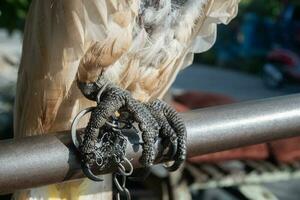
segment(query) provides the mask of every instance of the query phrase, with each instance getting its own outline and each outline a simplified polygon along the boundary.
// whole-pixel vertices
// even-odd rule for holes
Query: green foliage
[[[25,18],[30,4],[31,0],[0,0],[0,27],[6,29],[11,32],[14,30],[23,30],[25,22]],[[240,4],[240,16],[246,12],[254,12],[262,16],[276,17],[280,12],[281,7],[282,9],[282,0],[242,0]],[[295,3],[299,1],[300,0],[294,0]]]
[[[25,21],[26,16],[31,0],[0,0],[0,27],[6,29],[10,32],[14,31],[15,30],[22,30],[23,32]]]
[[[242,0],[240,4],[240,10],[239,14],[242,14],[246,12],[253,12],[259,15],[259,16],[266,17],[276,18],[279,15],[283,5],[282,0]]]

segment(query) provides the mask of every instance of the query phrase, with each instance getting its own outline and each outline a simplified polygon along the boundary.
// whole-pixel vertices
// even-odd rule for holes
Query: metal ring
[[[120,200],[120,193],[118,191],[115,195],[116,200]]]
[[[124,187],[123,190],[124,188],[124,192],[121,193],[125,194],[127,200],[131,200],[131,196],[129,190],[128,189]]]
[[[133,127],[132,123],[128,122],[125,120],[118,120],[118,128],[121,129],[131,129]],[[122,126],[120,126],[121,123],[125,124]]]
[[[122,185],[120,184],[118,178],[117,180],[117,175],[118,174],[114,173],[113,178],[114,183],[118,191],[115,198],[120,199],[120,193],[124,195],[125,196],[127,200],[131,200],[131,196],[129,190],[125,187],[126,183],[126,176],[121,176],[122,180]]]
[[[95,161],[98,166],[101,167],[103,164],[103,159],[101,158],[96,157]],[[100,162],[97,161],[100,160]]]
[[[125,164],[127,163],[129,167],[128,173],[127,171],[126,173],[126,168],[120,163],[118,163],[118,169],[120,174],[124,176],[130,176],[133,172],[133,166],[129,160],[125,157],[124,158]]]
[[[90,179],[94,181],[99,182],[103,181],[103,179],[97,176],[93,173],[89,167],[84,165],[83,167],[82,165],[82,170],[85,175]]]
[[[120,197],[120,193],[122,193],[124,195],[125,193],[126,200],[131,200],[131,196],[129,190],[128,189],[124,187],[123,190],[123,192],[121,192],[120,191],[116,193],[116,194],[115,198],[116,196],[116,200],[120,200],[121,198]]]
[[[79,122],[80,119],[88,113],[93,111],[96,107],[90,107],[86,108],[79,112],[74,119],[71,125],[71,132],[73,144],[74,144],[76,148],[79,148],[79,143],[77,137],[77,126]]]
[[[118,191],[123,193],[124,192],[124,188],[126,183],[126,176],[121,176],[122,180],[122,185],[120,184],[118,178],[117,180],[117,175],[115,172],[113,179],[113,180]]]
[[[96,101],[97,99],[97,103],[100,103],[100,99],[103,92],[106,88],[108,84],[108,82],[106,82],[105,85],[103,85],[101,89],[98,93],[96,99],[97,97]]]
[[[78,147],[79,149],[79,143],[77,137],[77,126],[79,122],[80,119],[90,112],[91,112],[98,107],[88,107],[79,112],[75,117],[71,125],[71,134],[73,143],[77,149]],[[110,122],[106,120],[105,123],[113,128],[119,128],[119,126]]]
[[[119,128],[118,124],[114,124],[113,122],[107,121],[105,123],[113,128],[119,129]]]

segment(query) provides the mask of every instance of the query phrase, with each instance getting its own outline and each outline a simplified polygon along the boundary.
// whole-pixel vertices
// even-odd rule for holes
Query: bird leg
[[[83,157],[83,161],[88,167],[96,161],[94,157],[99,136],[99,131],[104,127],[106,122],[118,111],[121,119],[122,113],[128,113],[133,121],[137,122],[142,135],[143,142],[142,147],[143,151],[140,160],[141,164],[146,167],[153,165],[156,156],[155,147],[155,143],[160,136],[165,146],[171,146],[171,154],[170,158],[175,159],[174,165],[169,168],[170,171],[176,170],[185,159],[186,153],[186,134],[185,127],[183,122],[174,109],[173,109],[165,103],[158,100],[148,103],[143,103],[133,98],[128,91],[122,89],[111,83],[101,76],[95,83],[78,83],[79,88],[86,97],[91,100],[97,101],[97,105],[91,114],[89,122],[85,130],[83,141],[79,149]]]
[[[166,103],[160,100],[154,100],[154,101],[147,103],[149,109],[151,113],[156,119],[159,124],[160,130],[160,137],[162,138],[162,142],[165,147],[170,146],[170,152],[167,157],[172,159],[175,161],[173,165],[169,167],[165,167],[170,171],[176,171],[184,161],[186,157],[186,130],[185,125],[183,121],[177,112],[170,106]]]

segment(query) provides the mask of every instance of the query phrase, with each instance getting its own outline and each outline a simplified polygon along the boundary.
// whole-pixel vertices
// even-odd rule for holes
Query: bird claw
[[[186,129],[183,121],[177,112],[170,106],[165,102],[158,100],[156,100],[147,104],[152,114],[156,119],[159,124],[160,128],[160,136],[162,140],[164,148],[168,148],[168,152],[165,156],[169,159],[174,160],[173,166],[165,166],[167,170],[172,171],[177,170],[184,161],[186,157]]]
[[[142,134],[143,146],[142,144],[143,150],[140,160],[141,164],[145,167],[149,167],[153,165],[156,156],[155,147],[155,143],[160,136],[165,145],[164,148],[169,148],[167,155],[169,159],[174,159],[175,161],[171,167],[167,167],[168,170],[173,171],[179,167],[185,159],[186,153],[186,146],[185,142],[186,138],[186,130],[183,122],[175,110],[165,103],[158,100],[148,103],[142,103],[132,98],[129,92],[122,89],[110,83],[103,81],[99,81],[93,85],[88,84],[86,89],[83,84],[79,84],[81,90],[87,98],[97,101],[97,105],[91,112],[91,118],[85,130],[84,138],[80,150],[84,158],[90,153],[94,151],[97,151],[96,144],[99,139],[98,137],[102,134],[101,129],[106,126],[110,126],[114,131],[112,124],[106,122],[113,116],[115,112],[119,112],[120,116],[115,119],[119,124],[124,123],[123,129],[127,127],[129,123],[137,122],[137,123]],[[88,166],[85,170],[86,174],[93,180],[98,179],[92,175],[91,176]],[[87,163],[97,161],[96,153],[94,159],[88,158],[82,160]],[[112,147],[110,148],[114,149],[115,144],[111,143]]]
[[[175,137],[171,137],[169,138],[165,138],[167,139],[163,140],[163,144],[162,146],[167,150],[166,154],[163,154],[163,157],[171,159],[175,157],[178,147],[177,142],[177,138]]]

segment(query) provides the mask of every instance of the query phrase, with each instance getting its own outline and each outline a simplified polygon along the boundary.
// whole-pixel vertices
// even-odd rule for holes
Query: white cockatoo
[[[78,82],[85,83],[94,83],[99,76],[103,76],[112,83],[122,89],[129,91],[134,99],[144,102],[163,97],[175,78],[178,72],[192,63],[194,53],[200,53],[209,49],[215,41],[217,24],[222,23],[227,24],[237,13],[239,0],[41,0],[43,1],[33,0],[27,18],[24,36],[23,50],[18,77],[17,92],[15,105],[14,126],[15,137],[43,134],[65,130],[69,130],[73,119],[80,110],[95,104],[84,96],[78,87]],[[16,192],[13,198],[18,199],[111,199],[111,179],[109,175],[104,177],[104,182],[98,183],[86,179]],[[82,127],[87,123],[83,122]]]

